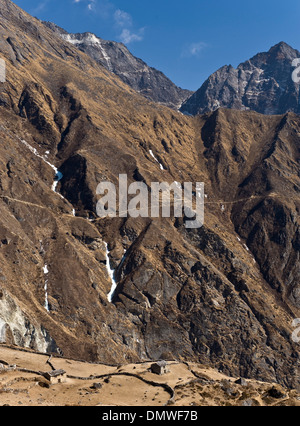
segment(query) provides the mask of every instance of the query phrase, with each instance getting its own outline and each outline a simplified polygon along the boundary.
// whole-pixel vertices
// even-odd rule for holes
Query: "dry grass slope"
[[[295,391],[285,389],[277,385],[249,380],[239,381],[235,378],[226,376],[200,364],[173,362],[168,362],[168,373],[162,376],[157,375],[150,372],[150,363],[130,364],[116,367],[87,363],[55,357],[50,360],[53,367],[65,370],[68,374],[65,382],[51,385],[41,374],[51,370],[47,362],[49,356],[0,345],[0,352],[1,365],[0,374],[0,405],[21,406],[126,406],[204,406],[300,406],[300,394]]]

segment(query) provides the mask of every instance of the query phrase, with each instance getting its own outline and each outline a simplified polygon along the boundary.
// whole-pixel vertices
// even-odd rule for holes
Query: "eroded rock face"
[[[252,110],[260,113],[269,115],[276,114],[283,114],[289,111],[300,113],[299,92],[299,84],[294,82],[292,78],[292,74],[295,69],[292,65],[294,59],[300,58],[300,53],[283,42],[271,48],[268,52],[258,54],[249,60],[241,64],[236,68],[230,65],[223,67],[211,75],[198,91],[193,94],[189,99],[185,101],[181,108],[182,112],[194,115],[216,110],[219,108],[230,108],[240,110]]]
[[[1,0],[1,54],[7,61],[7,81],[2,88],[6,103],[0,106],[0,247],[1,289],[7,296],[0,306],[1,331],[8,324],[11,341],[45,350],[58,351],[67,357],[107,363],[120,363],[159,358],[199,360],[234,375],[281,382],[289,386],[299,386],[297,373],[300,348],[291,339],[293,319],[300,317],[298,287],[299,255],[299,116],[292,113],[280,116],[265,116],[249,111],[219,110],[193,119],[147,101],[94,61],[8,1]],[[125,218],[101,219],[96,217],[97,185],[103,180],[118,184],[118,175],[127,173],[129,183],[137,180],[145,182],[204,182],[206,198],[204,227],[187,231],[184,219]],[[8,39],[12,34],[25,62],[16,64]],[[118,286],[110,303],[107,296],[112,288],[111,271]],[[62,178],[53,186],[56,170],[61,171]],[[17,311],[18,321],[12,315]]]
[[[37,351],[45,353],[59,352],[54,340],[50,337],[48,332],[38,323],[32,324],[27,316],[18,305],[13,298],[9,295],[7,291],[0,289],[0,343],[8,343],[17,346],[31,348]],[[26,303],[24,305],[26,309]]]

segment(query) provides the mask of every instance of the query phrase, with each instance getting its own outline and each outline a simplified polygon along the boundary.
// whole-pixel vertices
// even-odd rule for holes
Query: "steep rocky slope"
[[[88,56],[60,38],[38,21],[23,12],[8,0],[0,0],[0,51],[7,64],[7,82],[1,86],[0,105],[0,242],[0,340],[43,351],[56,352],[68,357],[108,363],[125,363],[160,358],[199,361],[215,367],[226,374],[273,381],[292,387],[299,387],[298,365],[299,347],[292,339],[292,320],[300,316],[299,295],[299,152],[300,118],[292,113],[280,116],[265,116],[252,112],[222,110],[192,118],[149,102]],[[205,224],[201,229],[186,230],[183,219],[120,218],[99,220],[96,215],[96,186],[105,179],[117,184],[119,173],[127,173],[129,181],[204,182],[206,195]],[[114,269],[117,288],[110,304],[107,296],[111,289],[110,269]]]
[[[223,67],[211,75],[205,82],[198,91],[193,94],[181,107],[181,111],[187,113],[194,115],[216,110],[221,107],[242,110],[252,110],[260,113],[269,115],[276,114],[283,114],[290,111],[300,113],[299,83],[293,82],[292,75],[295,70],[293,63],[294,59],[300,58],[300,52],[294,49],[285,43],[282,42],[272,47],[268,52],[256,54],[253,58],[242,63],[236,68],[230,65]]]
[[[191,96],[193,92],[188,90],[182,89],[177,86],[161,72],[149,66],[142,60],[133,56],[126,46],[122,43],[104,40],[91,33],[86,33],[70,34],[61,28],[50,22],[44,22],[44,24],[65,40],[72,44],[102,65],[109,71],[120,77],[123,82],[145,97],[153,101],[177,110],[187,98]]]

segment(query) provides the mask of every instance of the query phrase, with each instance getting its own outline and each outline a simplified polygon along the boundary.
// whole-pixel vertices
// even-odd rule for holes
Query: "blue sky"
[[[259,52],[266,51],[277,42],[284,41],[300,51],[299,25],[300,19],[300,0],[294,0],[172,0],[13,0],[17,5],[36,17],[54,22],[70,32],[80,32],[89,31],[104,39],[120,41],[124,42],[134,55],[141,58],[150,65],[162,71],[179,86],[193,90],[198,89],[208,76],[222,66],[228,64],[235,66]]]

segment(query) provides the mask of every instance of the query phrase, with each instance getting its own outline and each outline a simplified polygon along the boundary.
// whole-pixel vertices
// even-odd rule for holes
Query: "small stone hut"
[[[158,375],[162,375],[168,373],[169,371],[167,367],[167,362],[165,361],[159,361],[157,362],[152,364],[151,367],[151,372]]]
[[[57,384],[66,382],[67,377],[66,375],[66,371],[65,371],[61,369],[59,370],[53,370],[49,372],[45,373],[44,372],[44,377],[52,384]]]

